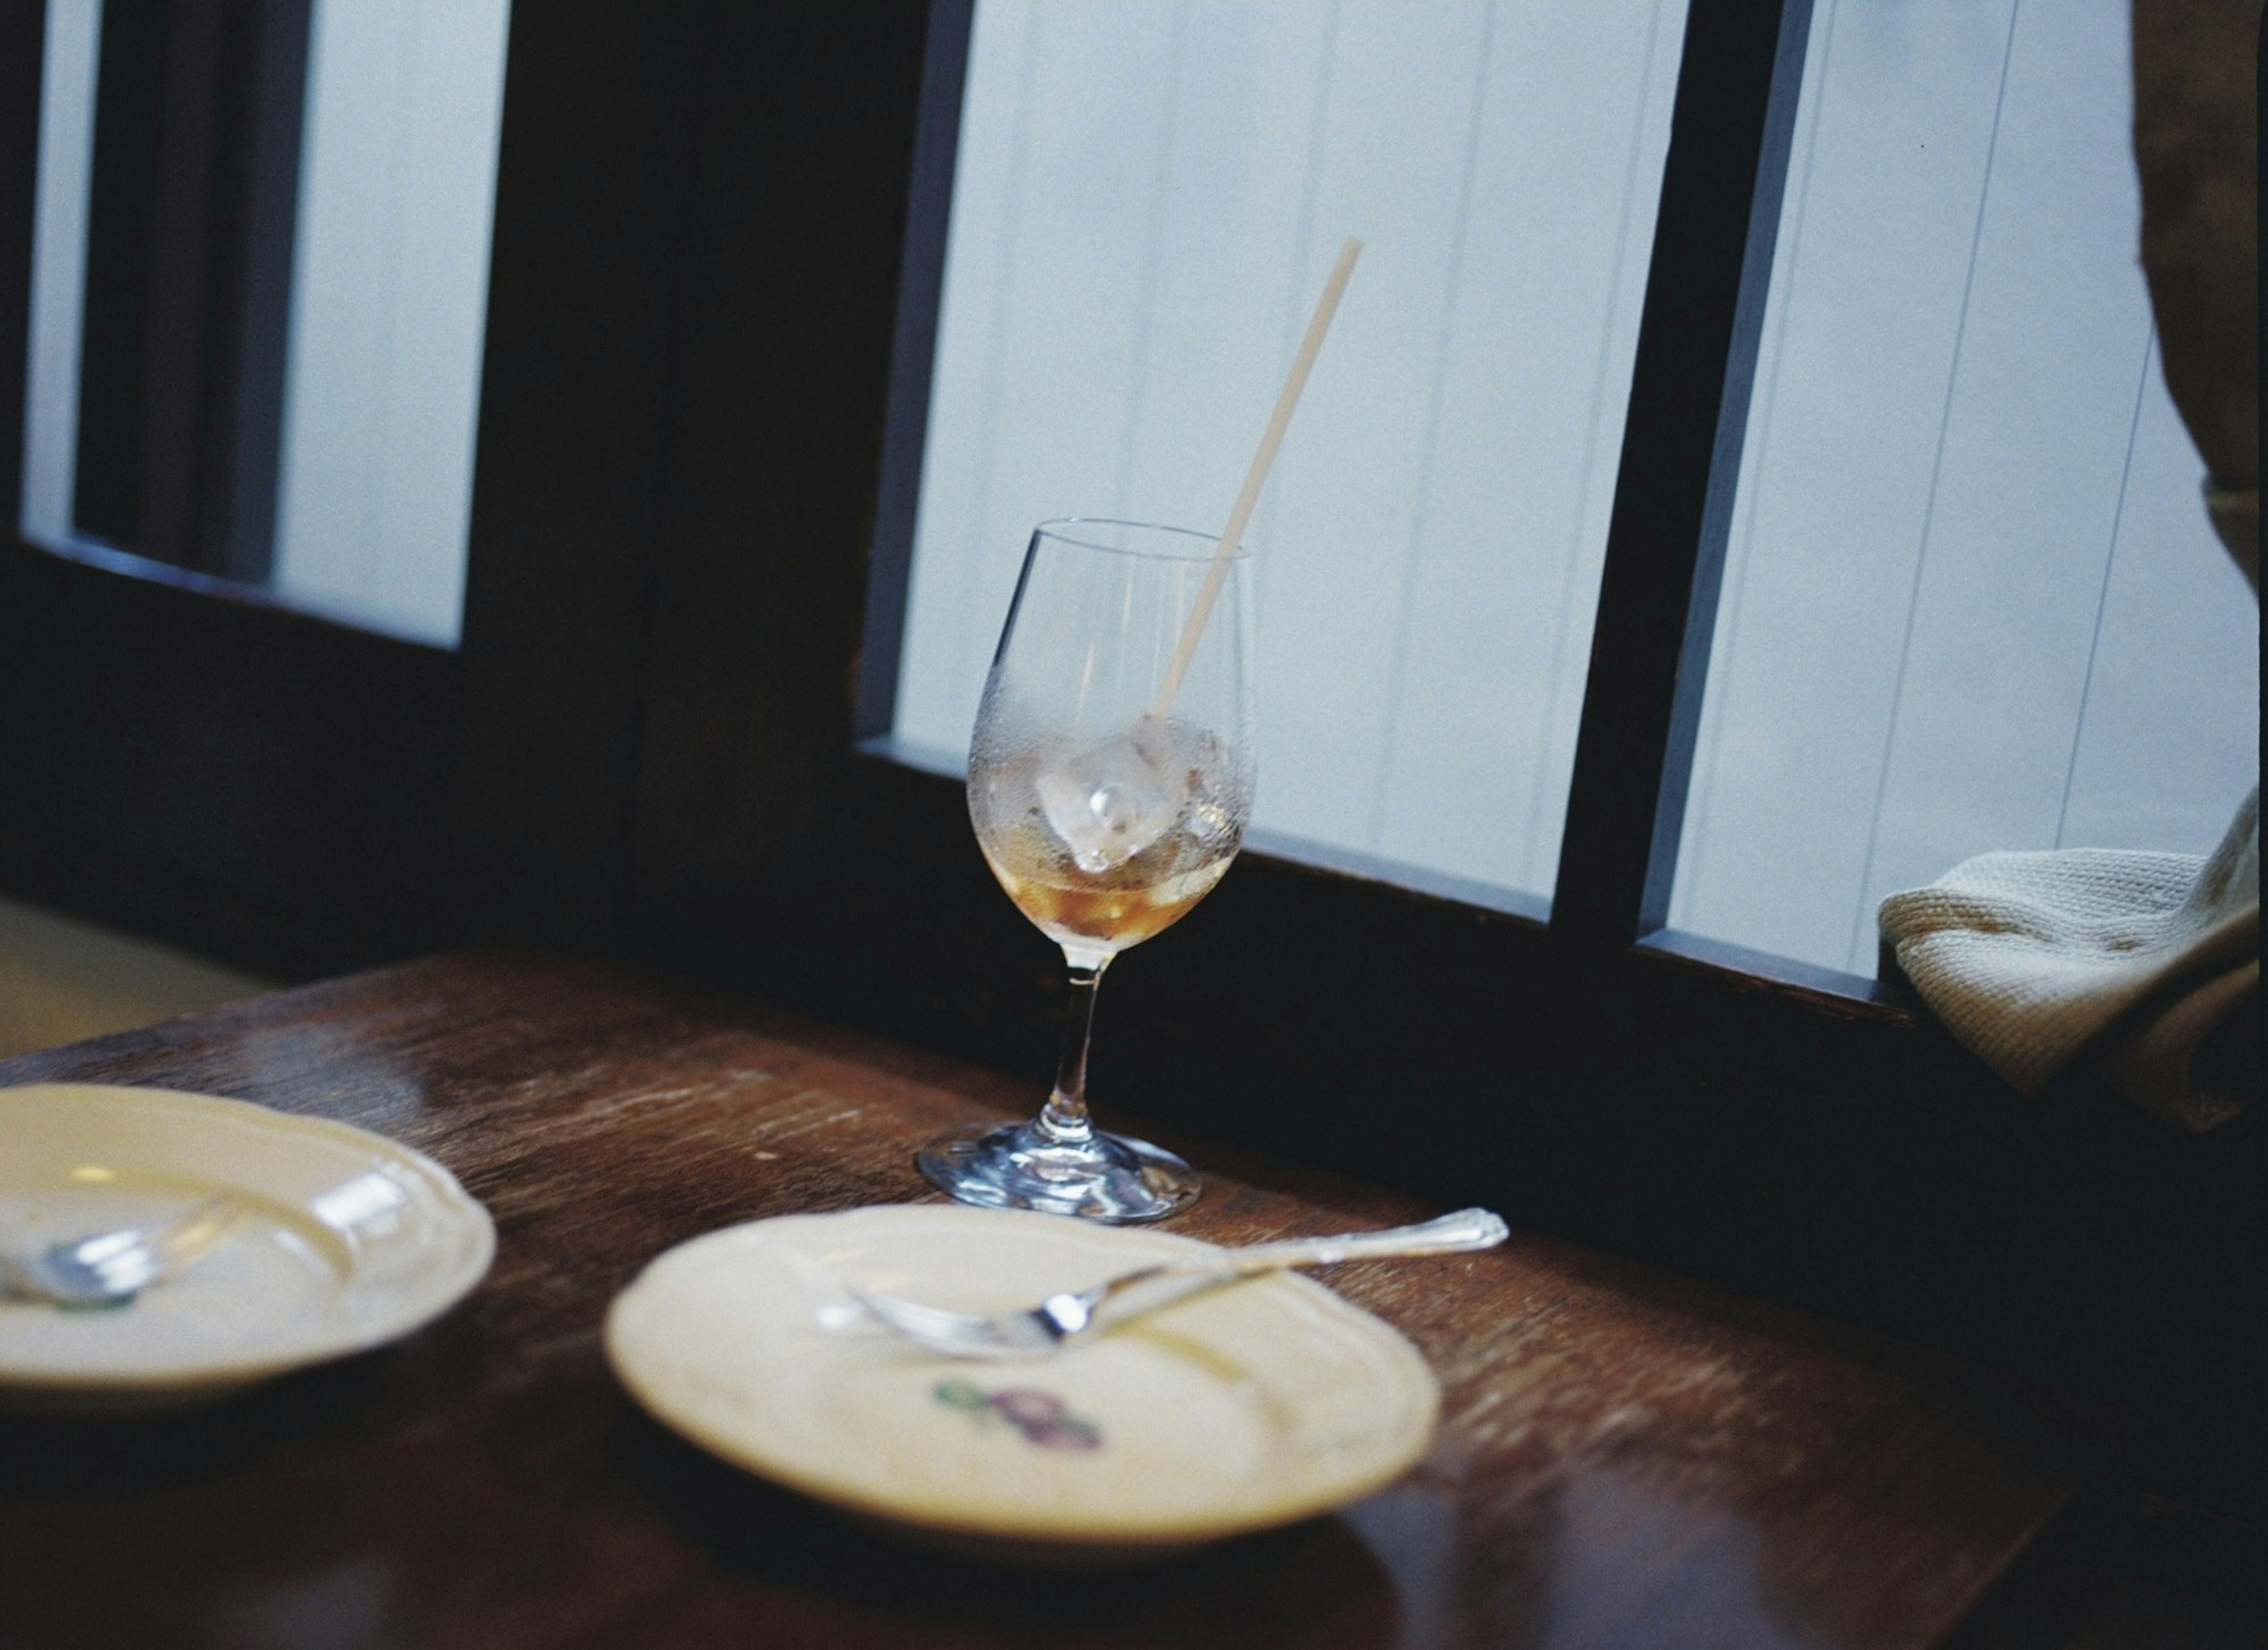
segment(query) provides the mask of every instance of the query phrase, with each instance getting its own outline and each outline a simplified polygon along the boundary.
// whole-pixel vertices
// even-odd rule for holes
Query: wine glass
[[[1171,1215],[1197,1197],[1201,1180],[1182,1160],[1149,1143],[1100,1132],[1089,1122],[1085,1085],[1088,1035],[1099,980],[1116,954],[1178,921],[1219,881],[1241,843],[1254,798],[1248,564],[1241,549],[1216,558],[1213,536],[1174,528],[1102,519],[1042,522],[1034,532],[988,680],[972,739],[968,790],[972,822],[986,860],[1011,899],[1064,952],[1071,985],[1065,1038],[1055,1087],[1036,1119],[1017,1126],[976,1125],[946,1133],[922,1147],[917,1161],[930,1181],[966,1203],[1071,1214],[1115,1224]]]

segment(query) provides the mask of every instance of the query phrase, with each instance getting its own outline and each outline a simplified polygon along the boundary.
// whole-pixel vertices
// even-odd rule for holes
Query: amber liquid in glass
[[[1181,821],[1126,862],[1098,873],[1082,869],[1042,818],[1027,818],[978,837],[987,862],[1012,902],[1051,939],[1077,950],[1112,954],[1161,932],[1189,910],[1221,879],[1236,851],[1236,837],[1202,839]]]

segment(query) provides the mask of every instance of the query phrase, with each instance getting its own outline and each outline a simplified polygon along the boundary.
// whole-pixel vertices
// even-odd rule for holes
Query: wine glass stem
[[[1083,1144],[1094,1138],[1086,1098],[1086,1073],[1089,1035],[1099,983],[1109,956],[1074,955],[1067,952],[1069,994],[1064,1039],[1053,1091],[1037,1122],[1040,1132],[1062,1144]]]

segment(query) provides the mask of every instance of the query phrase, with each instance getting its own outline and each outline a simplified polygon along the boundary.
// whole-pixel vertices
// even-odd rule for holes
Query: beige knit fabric
[[[2035,1095],[2082,1053],[2104,1080],[2138,1103],[2197,1131],[2233,1116],[2247,1096],[2203,1091],[2193,1079],[2194,1057],[2210,1032],[2259,985],[2258,792],[2256,786],[2212,856],[2090,850],[1990,853],[1965,861],[1933,885],[1885,899],[1879,919],[1903,969],[1949,1030],[2020,1091]]]

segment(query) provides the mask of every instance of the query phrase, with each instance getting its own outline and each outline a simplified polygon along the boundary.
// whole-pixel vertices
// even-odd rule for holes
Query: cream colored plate
[[[1396,1477],[1424,1452],[1438,1411],[1438,1389],[1424,1359],[1399,1333],[1306,1278],[1286,1274],[1241,1283],[1133,1321],[1042,1361],[990,1364],[944,1359],[857,1320],[845,1285],[969,1310],[1004,1310],[1132,1268],[1211,1247],[1156,1230],[1099,1227],[1051,1216],[924,1204],[780,1218],[721,1230],[674,1249],[652,1262],[609,1309],[605,1342],[615,1373],[652,1414],[699,1446],[747,1470],[844,1508],[952,1536],[1118,1553],[1209,1540],[1313,1515],[1356,1499]]]
[[[215,1192],[229,1192],[254,1209],[254,1223],[194,1267],[120,1307],[75,1310],[0,1300],[0,1405],[121,1410],[199,1401],[287,1370],[381,1344],[423,1325],[466,1294],[483,1276],[494,1251],[494,1227],[485,1210],[438,1163],[391,1140],[340,1123],[289,1116],[243,1101],[154,1089],[56,1083],[0,1090],[0,1243],[20,1249],[165,1218]]]

